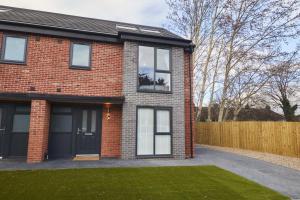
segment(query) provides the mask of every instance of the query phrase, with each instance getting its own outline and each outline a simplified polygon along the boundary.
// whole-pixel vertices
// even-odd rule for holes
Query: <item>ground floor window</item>
[[[172,155],[172,133],[171,129],[172,129],[171,121],[172,109],[168,107],[138,107],[137,110],[137,156],[155,156]]]

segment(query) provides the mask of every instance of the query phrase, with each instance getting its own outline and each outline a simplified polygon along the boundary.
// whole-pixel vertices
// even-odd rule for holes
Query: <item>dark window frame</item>
[[[91,42],[75,41],[71,41],[70,48],[69,53],[70,51],[69,64],[69,68],[72,69],[87,70],[91,70],[92,66],[92,44]],[[88,66],[74,65],[73,64],[73,48],[75,44],[76,46],[76,44],[80,45],[84,45],[89,46],[89,62]]]
[[[173,117],[172,119],[173,113],[173,109],[172,107],[164,106],[136,106],[136,128],[135,155],[138,158],[142,158],[140,159],[147,158],[172,158],[173,156]],[[145,155],[138,155],[137,149],[138,145],[138,110],[141,109],[153,109],[154,113],[154,123],[153,132],[153,154]],[[155,136],[159,135],[157,136],[164,135],[169,135],[170,137],[170,149],[170,154],[156,154],[155,150]],[[169,111],[170,115],[170,122],[169,120],[170,126],[170,132],[166,133],[167,132],[161,133],[163,132],[157,132],[157,111]]]
[[[2,39],[1,56],[1,63],[14,64],[26,65],[27,64],[28,46],[28,36],[25,35],[11,34],[4,33]],[[7,42],[7,37],[16,38],[20,38],[25,39],[24,57],[23,61],[15,60],[11,60],[5,59],[6,46]]]
[[[54,105],[55,107],[60,108],[68,108],[72,109],[68,112],[62,111],[55,111],[52,106],[51,108],[50,115],[49,132],[49,133],[54,134],[72,134],[73,132],[73,123],[74,125],[73,118],[73,114],[72,107],[61,105],[58,106]],[[52,123],[53,115],[60,116],[66,115],[71,116],[72,116],[72,125],[71,123],[72,130],[69,132],[60,131],[56,131],[52,130]]]
[[[137,92],[150,93],[155,93],[172,94],[173,89],[172,76],[172,48],[168,46],[151,44],[144,43],[140,43],[138,46],[137,53]],[[154,48],[154,89],[140,89],[139,86],[139,72],[140,68],[139,63],[139,52],[140,46],[150,47]],[[169,50],[169,70],[163,70],[157,69],[157,49],[162,49]],[[157,90],[155,89],[156,83],[156,73],[162,73],[169,74],[170,76],[170,91]]]
[[[31,106],[26,104],[16,104],[13,109],[13,112],[11,124],[11,132],[15,134],[29,134],[30,122],[29,125],[28,130],[27,132],[23,132],[15,131],[13,130],[14,120],[13,120],[15,115],[29,115],[29,120],[31,116]],[[26,111],[22,110],[23,111],[17,110],[17,106],[18,107],[21,106],[28,107],[29,109],[28,111],[24,110]]]

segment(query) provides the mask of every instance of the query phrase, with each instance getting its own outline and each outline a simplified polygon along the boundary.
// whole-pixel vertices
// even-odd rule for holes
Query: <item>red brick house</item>
[[[191,101],[192,97],[192,74],[191,57],[193,46],[190,41],[182,38],[162,28],[153,27],[94,19],[11,7],[0,6],[0,44],[1,48],[0,65],[0,159],[20,158],[27,159],[27,162],[38,162],[48,159],[55,159],[62,158],[66,159],[82,157],[91,158],[113,157],[126,159],[159,158],[170,158],[181,159],[193,157],[193,117]]]

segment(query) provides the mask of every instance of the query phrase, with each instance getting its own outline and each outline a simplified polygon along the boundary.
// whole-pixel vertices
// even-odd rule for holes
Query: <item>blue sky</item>
[[[134,23],[146,25],[157,26],[162,26],[165,22],[168,10],[166,4],[164,0],[1,0],[0,3],[2,5],[26,8],[67,14],[76,15],[87,17],[97,18],[118,21]]]

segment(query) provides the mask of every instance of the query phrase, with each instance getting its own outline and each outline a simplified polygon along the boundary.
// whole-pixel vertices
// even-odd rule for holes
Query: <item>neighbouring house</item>
[[[183,39],[163,28],[153,27],[60,14],[10,7],[0,6],[0,40],[1,48],[0,75],[0,155],[1,159],[12,158],[26,158],[28,162],[38,162],[48,159],[97,158],[112,157],[126,159],[149,158],[170,158],[181,159],[193,157],[193,135],[192,76],[191,55],[193,51],[193,46],[190,40]]]
[[[284,121],[284,116],[280,115],[280,114],[275,112],[268,108],[252,108],[248,107],[250,108],[242,108],[239,114],[238,113],[237,121]],[[211,115],[212,121],[217,121],[218,119],[219,108],[218,105],[214,105],[211,110]],[[201,114],[200,121],[207,121],[208,117],[208,109],[207,107],[203,107]],[[234,119],[233,110],[234,109],[230,109],[227,116],[227,121],[231,121]]]

